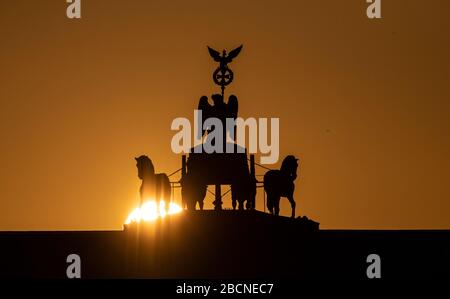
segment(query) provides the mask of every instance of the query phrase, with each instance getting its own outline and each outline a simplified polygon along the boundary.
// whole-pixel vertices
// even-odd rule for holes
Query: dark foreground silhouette
[[[313,279],[317,278],[338,279],[367,279],[366,272],[368,264],[365,260],[369,254],[376,253],[381,257],[381,267],[382,279],[450,278],[450,231],[358,231],[318,230],[317,223],[285,217],[277,217],[257,211],[196,211],[179,214],[140,226],[132,225],[121,231],[59,232],[0,232],[1,257],[0,262],[0,277],[52,277],[65,278],[67,266],[66,259],[69,254],[76,253],[81,257],[81,278],[215,278]]]

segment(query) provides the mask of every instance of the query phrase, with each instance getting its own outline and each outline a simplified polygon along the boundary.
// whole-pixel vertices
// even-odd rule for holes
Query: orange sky
[[[192,118],[199,96],[220,90],[212,83],[211,75],[216,66],[207,53],[206,44],[218,49],[231,49],[243,43],[245,49],[231,65],[236,79],[228,90],[239,97],[241,117],[280,117],[280,155],[294,154],[303,160],[296,186],[297,212],[319,221],[323,228],[370,229],[450,228],[450,101],[449,83],[450,73],[450,2],[446,0],[382,0],[382,20],[368,20],[365,14],[366,0],[244,1],[231,0],[217,4],[210,1],[140,1],[108,0],[82,1],[82,20],[70,20],[65,17],[66,2],[62,0],[0,1],[0,230],[119,229],[129,212],[137,206],[139,183],[133,157],[148,154],[159,172],[172,172],[180,167],[181,157],[171,152],[170,141],[174,133],[170,129],[171,120],[181,116]],[[282,214],[289,215],[289,203],[282,200]],[[258,207],[262,210],[262,195],[258,194]],[[206,204],[211,208],[212,197],[207,197]]]

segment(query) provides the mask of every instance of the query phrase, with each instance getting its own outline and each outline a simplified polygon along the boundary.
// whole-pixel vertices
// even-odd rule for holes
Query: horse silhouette
[[[196,209],[196,204],[199,203],[199,210],[203,210],[204,203],[204,199],[206,195],[207,189],[207,185],[201,184],[199,182],[199,178],[193,175],[189,175],[181,178],[182,191],[181,189],[182,195],[182,205],[183,209],[194,210]]]
[[[170,182],[168,177],[165,173],[161,173],[155,174],[155,170],[152,162],[146,155],[142,155],[134,160],[138,163],[136,164],[138,171],[138,176],[142,181],[140,188],[140,203],[141,207],[145,200],[155,200],[159,209],[161,201],[162,199],[165,205],[165,209],[167,212],[168,202],[170,201],[171,191],[171,187]]]
[[[296,204],[294,200],[293,195],[295,188],[294,182],[297,177],[298,160],[292,155],[288,155],[283,161],[280,170],[271,170],[267,172],[264,176],[264,189],[267,194],[267,208],[271,214],[279,215],[279,203],[281,197],[286,197],[289,201],[291,205],[292,211],[292,218],[296,217],[295,216],[295,210]]]
[[[239,210],[244,210],[244,203],[246,200],[245,209],[250,210],[255,210],[256,184],[256,179],[251,176],[243,176],[238,184],[231,184],[231,190],[232,206],[233,210],[236,210],[236,206]]]

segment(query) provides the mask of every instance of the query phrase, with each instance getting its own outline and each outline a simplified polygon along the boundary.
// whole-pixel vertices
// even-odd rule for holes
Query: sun
[[[176,214],[182,212],[182,208],[177,204],[173,202],[169,203],[167,211],[166,212],[165,206],[165,202],[161,199],[159,206],[156,200],[149,200],[144,202],[141,206],[132,211],[127,218],[125,222],[126,225],[133,223],[138,223],[142,221],[152,221],[158,218],[162,218],[168,215]]]

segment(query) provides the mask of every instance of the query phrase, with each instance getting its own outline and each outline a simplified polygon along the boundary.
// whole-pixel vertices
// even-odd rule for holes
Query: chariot
[[[221,185],[231,185],[231,190],[232,205],[235,209],[238,203],[238,209],[244,209],[244,201],[246,201],[246,209],[253,209],[255,208],[256,186],[254,154],[249,159],[245,149],[241,148],[236,144],[232,144],[236,150],[232,153],[207,153],[192,148],[187,158],[186,154],[182,156],[182,173],[181,177],[182,199],[183,207],[193,211],[198,201],[201,210],[203,207],[203,200],[206,194],[208,185],[215,185],[215,190],[214,194],[215,198],[214,205],[217,210],[222,209],[222,198]]]

